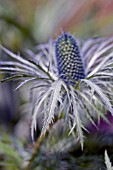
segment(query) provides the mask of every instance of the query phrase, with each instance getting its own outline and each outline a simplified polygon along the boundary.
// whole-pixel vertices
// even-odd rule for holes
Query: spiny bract
[[[59,36],[55,43],[55,48],[57,63],[59,75],[67,84],[75,84],[75,81],[81,79],[83,79],[85,76],[84,72],[83,63],[80,54],[78,46],[76,40],[75,42],[75,38],[68,33],[65,33],[65,32],[60,36]]]
[[[80,141],[82,149],[83,147],[84,139],[84,135],[83,131],[87,122],[90,122],[95,125],[95,118],[100,118],[104,119],[108,124],[109,122],[105,114],[108,110],[113,115],[113,73],[113,37],[109,38],[92,38],[85,41],[79,41],[80,47],[80,51],[79,53],[78,45],[74,37],[67,33],[61,34],[56,41],[52,40],[44,44],[38,45],[38,54],[33,54],[35,53],[29,51],[29,56],[27,60],[19,55],[13,53],[7,49],[3,47],[1,47],[4,52],[10,56],[10,61],[0,61],[0,74],[8,73],[10,76],[0,81],[0,82],[4,82],[12,80],[20,81],[21,82],[16,89],[18,89],[24,85],[29,83],[30,90],[35,90],[35,92],[31,98],[35,99],[35,106],[33,102],[33,113],[31,127],[31,133],[33,139],[34,133],[36,129],[37,122],[39,123],[40,118],[43,114],[43,119],[42,134],[44,134],[53,122],[54,118],[63,118],[66,129],[75,136],[76,134],[76,139]]]

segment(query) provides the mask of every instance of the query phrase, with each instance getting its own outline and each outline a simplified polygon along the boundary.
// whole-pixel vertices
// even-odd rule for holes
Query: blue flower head
[[[55,43],[55,48],[57,63],[59,75],[64,81],[68,84],[74,85],[76,81],[80,79],[84,79],[85,77],[83,63],[80,54],[78,46],[74,37],[68,33],[65,33],[65,32],[60,36],[59,36]]]

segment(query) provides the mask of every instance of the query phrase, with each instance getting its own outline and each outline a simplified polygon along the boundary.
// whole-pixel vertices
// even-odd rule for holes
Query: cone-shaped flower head
[[[65,33],[65,32],[60,36],[59,36],[55,43],[55,47],[57,63],[59,75],[67,84],[71,84],[74,85],[77,80],[85,78],[83,63],[80,55],[78,46],[76,41],[74,37],[68,33]]]

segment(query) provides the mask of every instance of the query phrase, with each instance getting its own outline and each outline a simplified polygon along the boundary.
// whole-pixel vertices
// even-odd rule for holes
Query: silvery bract
[[[32,139],[33,138],[35,129],[36,131],[37,117],[39,114],[43,114],[43,120],[42,135],[48,129],[50,124],[53,123],[54,117],[63,117],[67,126],[68,123],[70,130],[69,134],[71,133],[77,137],[80,141],[82,149],[83,147],[84,138],[83,131],[84,128],[86,131],[85,124],[87,119],[95,125],[94,118],[97,116],[102,118],[109,123],[105,115],[106,111],[109,111],[113,115],[112,100],[113,78],[113,37],[109,38],[99,38],[89,39],[85,41],[76,40],[73,36],[68,33],[64,33],[55,40],[57,41],[51,40],[48,43],[37,46],[38,54],[34,54],[33,52],[29,51],[31,58],[25,59],[19,55],[13,53],[4,47],[0,47],[10,56],[10,61],[0,61],[0,74],[10,73],[10,77],[0,81],[2,82],[7,81],[14,79],[21,82],[17,88],[17,89],[29,82],[33,88],[37,88],[37,95],[36,93],[37,100],[34,107],[34,111],[32,119],[31,128]]]

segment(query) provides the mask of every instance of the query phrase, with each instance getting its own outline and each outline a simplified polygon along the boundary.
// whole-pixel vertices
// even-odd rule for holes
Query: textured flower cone
[[[75,85],[75,82],[80,79],[83,79],[85,77],[83,65],[79,51],[79,49],[74,37],[69,34],[64,32],[61,36],[59,36],[55,43],[56,56],[58,69],[59,75],[67,84]]]

